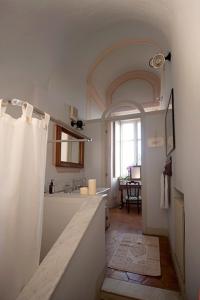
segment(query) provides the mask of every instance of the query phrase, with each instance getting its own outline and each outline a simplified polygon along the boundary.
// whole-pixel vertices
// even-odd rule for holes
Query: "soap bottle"
[[[49,185],[49,194],[53,194],[55,190],[55,185],[54,187],[53,179],[51,179],[51,181]]]

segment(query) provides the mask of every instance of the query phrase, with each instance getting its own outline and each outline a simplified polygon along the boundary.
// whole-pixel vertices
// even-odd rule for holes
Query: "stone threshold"
[[[142,285],[134,283],[127,282],[111,278],[105,278],[105,279],[102,286],[101,295],[101,300],[123,300],[127,299],[136,300],[180,300],[182,299],[180,293],[179,293],[175,291],[162,289],[149,286]]]

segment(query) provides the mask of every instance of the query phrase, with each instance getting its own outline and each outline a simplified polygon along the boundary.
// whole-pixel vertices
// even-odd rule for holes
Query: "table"
[[[121,194],[120,208],[123,208],[124,207],[123,196],[123,190],[126,190],[127,188],[127,182],[131,182],[128,180],[119,180],[119,190]],[[131,183],[133,186],[133,188],[135,184],[136,185],[141,189],[142,186],[141,181],[133,180],[135,181]]]

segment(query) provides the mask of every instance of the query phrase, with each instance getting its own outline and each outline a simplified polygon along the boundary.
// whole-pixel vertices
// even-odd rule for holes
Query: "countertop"
[[[67,193],[63,192],[56,192],[52,194],[46,193],[45,192],[45,197],[54,196],[67,197],[71,197],[73,198],[78,196],[82,198],[95,197],[92,195],[80,195],[80,191],[79,190],[75,190],[75,191]],[[105,194],[111,189],[107,187],[98,187],[96,191],[96,195]]]

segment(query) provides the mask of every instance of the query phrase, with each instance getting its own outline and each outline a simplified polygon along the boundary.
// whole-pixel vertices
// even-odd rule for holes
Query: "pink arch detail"
[[[136,70],[134,71],[130,71],[121,75],[114,80],[108,87],[106,91],[106,105],[107,107],[112,104],[112,97],[113,95],[119,87],[128,81],[133,80],[137,80],[137,79],[146,81],[147,82],[152,86],[154,97],[154,101],[157,101],[157,97],[158,99],[160,96],[160,92],[161,86],[160,79],[158,76],[151,72],[140,70]]]
[[[128,38],[120,41],[107,48],[100,53],[93,64],[92,65],[89,70],[87,78],[87,99],[90,100],[94,100],[101,110],[103,111],[106,109],[106,105],[99,95],[99,94],[93,82],[93,75],[97,68],[99,64],[101,64],[105,58],[111,54],[114,50],[122,48],[125,48],[131,45],[145,45],[145,44],[154,46],[158,51],[162,53],[163,52],[159,45],[154,41],[150,39],[142,39],[144,40]]]

